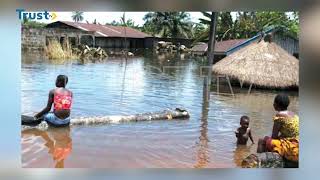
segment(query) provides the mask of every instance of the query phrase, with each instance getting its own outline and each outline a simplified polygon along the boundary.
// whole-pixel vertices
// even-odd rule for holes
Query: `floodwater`
[[[60,62],[51,62],[38,58],[28,58],[24,56],[22,61],[21,98],[22,113],[28,114],[39,111],[46,105],[49,90],[54,88],[55,77],[59,74],[65,74],[69,76],[68,88],[74,92],[74,102],[72,110],[72,117],[86,116],[123,115],[157,111],[169,108],[182,107],[188,110],[192,116],[187,120],[172,120],[113,124],[90,126],[73,126],[69,128],[51,128],[44,130],[31,129],[22,131],[21,138],[22,167],[43,167],[132,168],[216,168],[239,167],[242,159],[256,150],[256,145],[248,141],[247,146],[236,146],[236,140],[234,132],[239,125],[239,118],[243,115],[247,115],[251,118],[250,125],[255,140],[271,133],[273,109],[273,99],[277,92],[254,90],[249,96],[244,92],[237,92],[235,96],[211,92],[209,103],[203,103],[203,78],[200,74],[201,70],[202,59],[185,56],[154,56],[147,54],[143,56],[131,58],[126,61],[121,58],[110,58],[103,62],[80,64],[75,61],[61,64]],[[298,98],[297,93],[290,93],[291,103],[289,109],[298,112]]]

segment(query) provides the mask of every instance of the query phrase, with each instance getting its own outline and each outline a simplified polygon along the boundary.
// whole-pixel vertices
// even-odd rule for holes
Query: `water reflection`
[[[272,126],[272,116],[274,112],[272,105],[273,98],[277,92],[267,91],[253,91],[249,94],[236,92],[235,97],[211,93],[211,100],[206,103],[203,99],[203,78],[200,74],[200,66],[204,64],[205,60],[192,58],[186,55],[183,61],[180,56],[165,55],[161,57],[147,56],[129,58],[126,64],[124,59],[109,58],[105,62],[80,65],[76,63],[68,63],[61,65],[54,64],[41,59],[34,59],[27,62],[22,61],[21,94],[21,105],[22,113],[36,112],[44,106],[47,99],[48,91],[53,88],[56,75],[61,73],[69,76],[69,87],[74,93],[74,102],[71,117],[87,116],[124,115],[163,110],[167,108],[183,107],[189,111],[191,115],[190,119],[186,121],[179,120],[121,124],[90,127],[72,127],[72,131],[60,132],[61,142],[58,142],[59,134],[58,129],[51,129],[46,132],[33,130],[29,133],[22,132],[22,161],[23,167],[92,167],[102,168],[169,167],[175,168],[182,167],[236,167],[241,158],[249,152],[256,151],[256,145],[249,145],[245,148],[237,147],[234,131],[239,125],[239,118],[243,115],[248,115],[251,119],[250,124],[255,142],[261,137],[270,134]],[[297,94],[290,94],[291,103],[289,109],[298,112],[298,101]],[[54,147],[60,147],[68,154],[64,156],[54,155]],[[168,66],[181,66],[177,69],[171,68],[163,69]],[[38,134],[51,138],[43,138]],[[71,152],[71,141],[73,149]]]
[[[236,149],[234,151],[233,160],[234,158],[234,163],[238,166],[240,167],[241,165],[241,163],[244,157],[246,157],[252,153],[252,150],[251,150],[253,146],[253,144],[249,145],[249,144],[247,145],[236,145]]]
[[[197,143],[198,147],[197,154],[197,160],[195,165],[193,166],[196,168],[201,168],[206,167],[209,162],[210,162],[209,152],[209,144],[208,146],[209,141],[208,134],[207,136],[208,130],[208,118],[209,106],[209,102],[205,99],[208,98],[204,96],[203,99],[203,103],[201,117],[200,133],[199,142]]]
[[[40,137],[45,141],[44,145],[47,149],[49,154],[54,162],[54,167],[57,168],[64,168],[64,163],[65,159],[69,156],[72,150],[72,140],[70,134],[70,127],[65,127],[61,128],[49,128],[46,130],[42,130],[34,128],[32,129],[27,129],[22,131],[22,137],[29,136]]]

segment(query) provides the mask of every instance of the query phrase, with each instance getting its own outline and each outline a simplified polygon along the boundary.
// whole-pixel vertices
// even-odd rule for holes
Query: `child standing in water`
[[[241,125],[235,132],[237,139],[237,144],[244,145],[246,145],[248,140],[249,137],[251,141],[254,145],[253,137],[252,139],[251,129],[249,127],[249,122],[250,120],[248,116],[242,116],[240,119],[240,125]]]
[[[70,122],[70,116],[72,100],[73,95],[71,91],[66,88],[66,86],[68,82],[68,77],[65,75],[58,75],[56,79],[56,88],[49,91],[49,95],[47,105],[42,111],[35,115],[35,119],[39,120],[45,120],[49,125],[56,126],[68,126]],[[53,104],[53,112],[48,112],[52,109],[51,108]]]

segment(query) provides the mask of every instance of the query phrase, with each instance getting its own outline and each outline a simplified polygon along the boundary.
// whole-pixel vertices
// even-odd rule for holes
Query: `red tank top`
[[[54,93],[54,110],[69,110],[71,109],[72,101],[72,93],[69,91],[62,91],[58,89],[56,89]]]

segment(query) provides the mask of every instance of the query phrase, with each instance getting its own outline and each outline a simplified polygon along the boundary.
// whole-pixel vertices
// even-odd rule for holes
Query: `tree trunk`
[[[157,120],[161,120],[182,119],[186,119],[190,117],[189,113],[185,110],[184,110],[177,108],[174,110],[166,110],[158,112],[146,113],[138,114],[134,115],[118,116],[106,116],[86,117],[72,118],[70,122],[70,125],[87,125],[106,124],[114,123],[129,122],[148,121]],[[21,116],[22,124],[23,125],[34,126],[40,123],[41,122],[35,122],[33,118],[34,117],[23,115]]]

